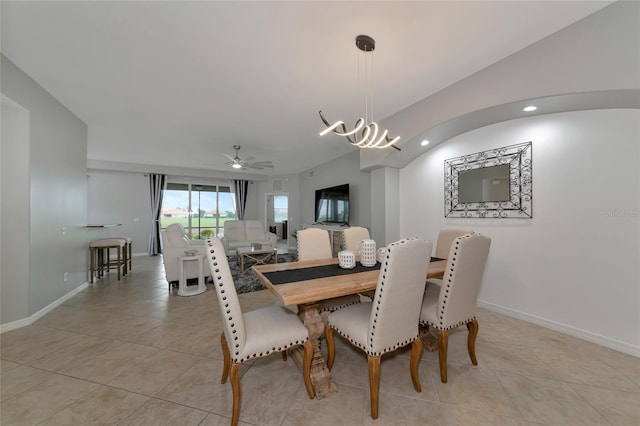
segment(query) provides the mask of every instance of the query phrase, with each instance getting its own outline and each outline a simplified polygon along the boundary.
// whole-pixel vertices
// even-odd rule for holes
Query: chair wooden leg
[[[128,263],[129,261],[128,270],[131,271],[132,269],[132,243],[128,243],[128,249],[127,247],[128,253]]]
[[[117,248],[117,259],[116,263],[117,269],[117,278],[119,282],[121,278],[121,271],[120,269],[122,265],[122,250],[121,248]]]
[[[448,339],[448,331],[444,330],[438,330],[438,336],[439,358],[439,364],[441,379],[442,384],[447,382],[447,361]]]
[[[123,272],[123,276],[126,276],[128,273],[128,256],[127,245],[126,241],[124,247],[123,245],[122,254],[123,265],[122,268]]]
[[[233,404],[231,426],[238,426],[241,401],[240,378],[240,373],[241,363],[233,363],[231,366],[230,376],[232,388],[233,398]]]
[[[334,363],[335,357],[335,350],[333,334],[333,329],[327,325],[325,325],[325,338],[327,345],[328,352],[327,355],[327,366],[330,372]]]
[[[370,392],[371,416],[374,420],[378,418],[379,393],[380,371],[380,366],[381,356],[376,356],[368,355],[368,362],[369,378]]]
[[[104,249],[100,248],[97,253],[97,264],[96,279],[98,278],[102,278],[104,273]]]
[[[468,337],[468,349],[469,355],[473,365],[477,365],[477,361],[475,351],[475,342],[478,332],[479,327],[476,319],[466,324],[469,332]]]
[[[311,365],[313,358],[313,344],[311,340],[307,340],[304,344],[303,368],[303,372],[304,382],[310,399],[312,399],[316,396],[312,385],[310,372],[311,370]]]
[[[90,283],[93,283],[94,277],[94,273],[96,268],[96,264],[95,260],[96,256],[96,250],[92,248],[90,248]]]
[[[419,376],[419,364],[423,349],[422,341],[418,338],[412,342],[412,347],[410,361],[410,369],[411,377],[414,387],[417,392],[421,392],[421,386]]]
[[[286,363],[287,359],[287,354],[286,350],[282,351],[281,353],[283,361],[285,361]]]
[[[223,360],[224,360],[222,376],[221,380],[221,384],[225,383],[229,374],[230,362],[230,354],[224,332],[221,335],[221,347],[223,355]]]

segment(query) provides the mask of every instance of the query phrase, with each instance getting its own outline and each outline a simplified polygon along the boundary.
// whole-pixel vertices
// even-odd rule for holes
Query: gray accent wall
[[[147,255],[149,251],[149,235],[151,224],[151,212],[148,176],[141,173],[136,173],[90,170],[88,177],[88,224],[120,224],[120,226],[109,228],[102,231],[96,230],[91,231],[92,236],[99,237],[132,237],[132,250],[134,255]]]
[[[299,229],[306,224],[311,224],[315,219],[315,190],[348,183],[350,187],[350,225],[355,226],[362,226],[371,229],[371,172],[360,170],[360,152],[356,150],[350,153],[332,161],[304,172],[300,174],[299,188],[300,192],[299,197],[301,217],[299,221],[294,221],[293,226],[290,230]]]
[[[2,94],[1,149],[0,153],[1,163],[1,221],[0,228],[1,238],[0,257],[1,261],[0,294],[1,305],[0,310],[1,318],[23,318],[28,316],[29,308],[29,248],[29,215],[30,201],[29,196],[29,112]]]
[[[87,282],[87,254],[88,234],[84,226],[87,219],[87,183],[86,166],[87,126],[33,80],[2,55],[1,59],[1,94],[13,102],[13,108],[24,110],[20,123],[13,122],[15,115],[2,116],[2,237],[2,269],[0,321],[2,325],[34,316],[39,311],[54,303]],[[28,130],[19,130],[24,125],[25,115],[28,114]],[[5,132],[5,125],[13,130]]]

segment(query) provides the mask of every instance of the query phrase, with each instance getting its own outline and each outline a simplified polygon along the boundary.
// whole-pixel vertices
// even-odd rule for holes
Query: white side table
[[[192,256],[185,256],[179,257],[179,286],[177,294],[180,296],[194,296],[203,293],[206,289],[203,273],[203,263],[204,255],[196,255]],[[191,261],[198,261],[198,287],[187,287],[187,282],[185,270],[185,263]]]

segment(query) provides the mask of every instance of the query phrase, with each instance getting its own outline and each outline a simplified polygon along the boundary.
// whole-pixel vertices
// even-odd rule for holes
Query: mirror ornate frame
[[[489,150],[450,159],[444,160],[444,217],[459,218],[532,218],[532,141],[523,143]],[[509,200],[499,201],[460,202],[459,197],[459,172],[495,166],[509,163]]]

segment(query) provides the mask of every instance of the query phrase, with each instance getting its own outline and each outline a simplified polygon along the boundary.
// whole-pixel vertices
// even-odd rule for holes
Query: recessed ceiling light
[[[538,108],[535,106],[528,106],[524,108],[523,111],[528,112],[534,111]]]
[[[421,143],[421,146],[425,146],[429,144],[429,141],[425,139],[425,141],[424,139]]]

